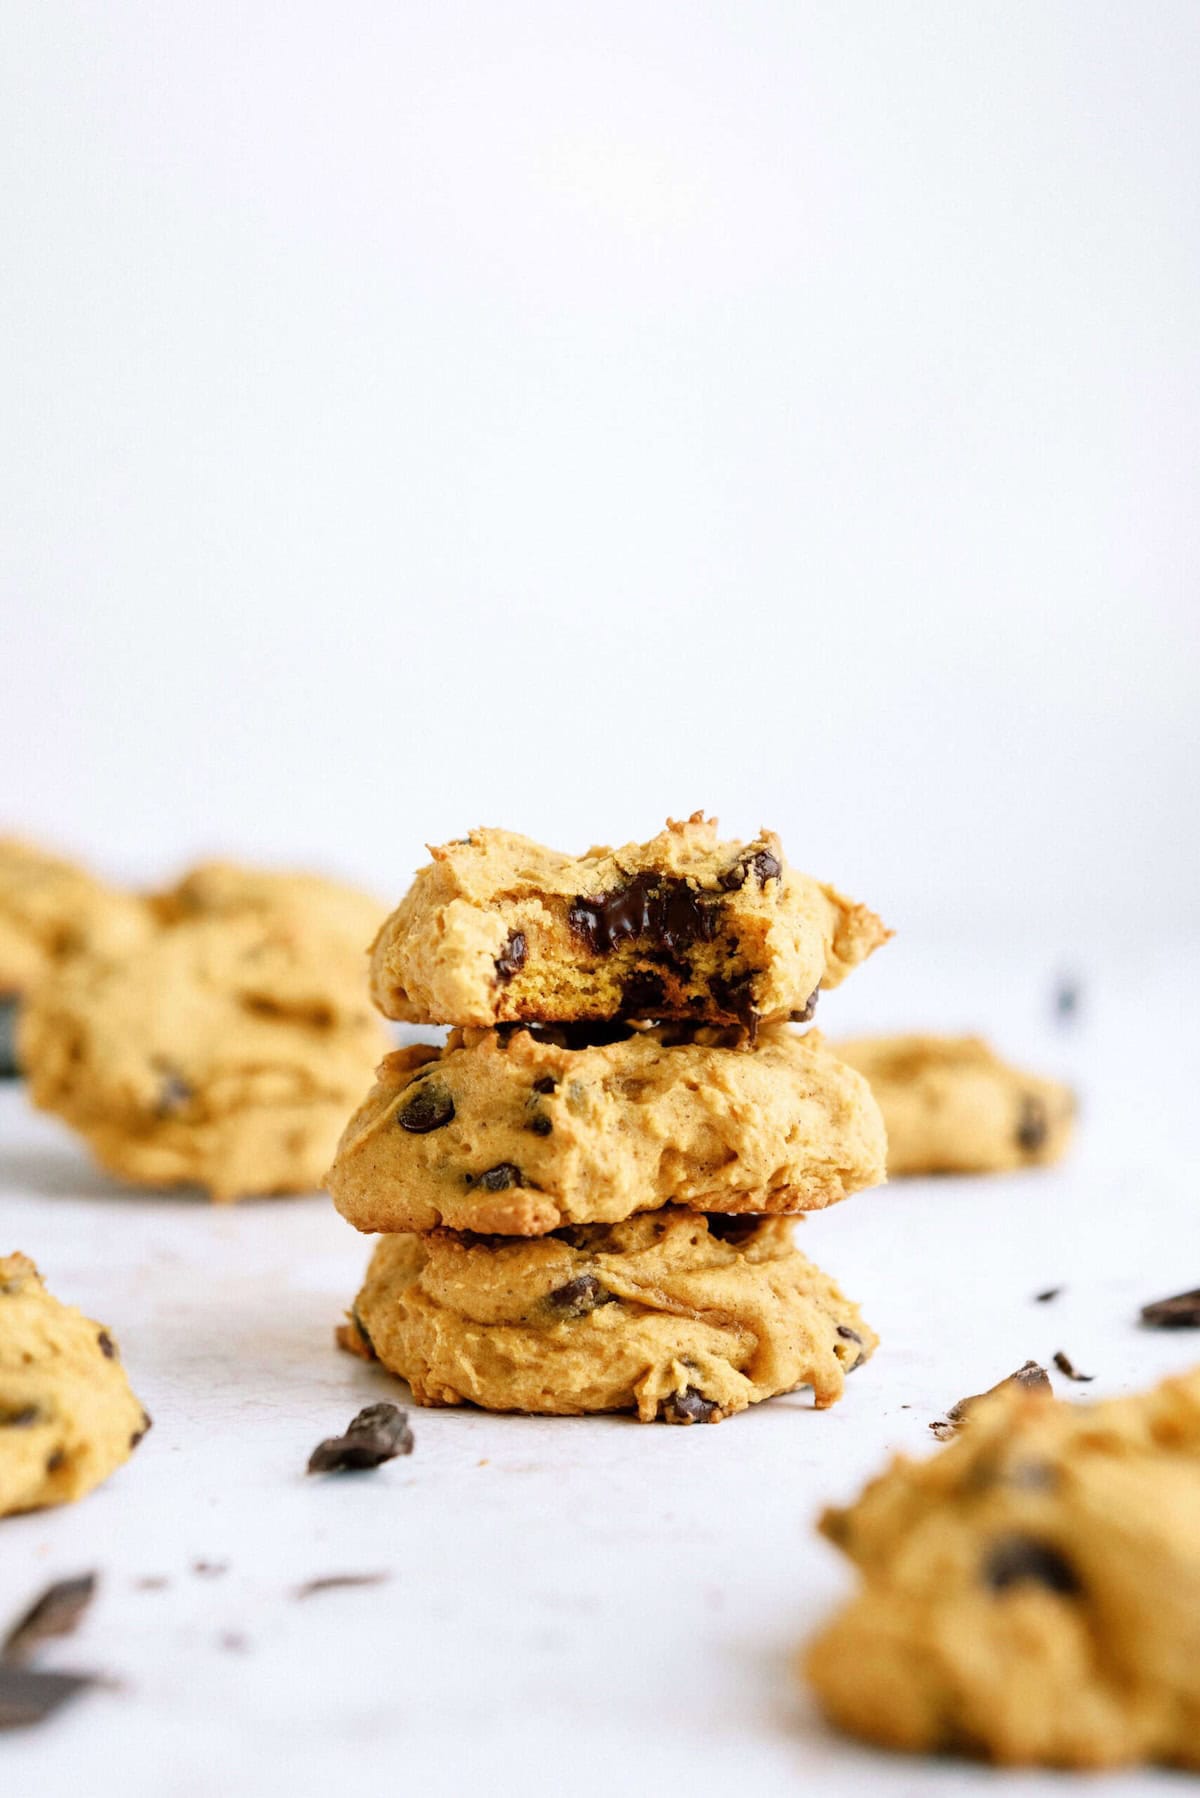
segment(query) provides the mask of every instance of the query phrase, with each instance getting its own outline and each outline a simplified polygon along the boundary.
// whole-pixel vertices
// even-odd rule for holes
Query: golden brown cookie
[[[821,1529],[856,1563],[863,1589],[808,1647],[803,1666],[830,1718],[844,1728],[890,1747],[921,1752],[959,1751],[1006,1763],[1101,1768],[1147,1759],[1200,1767],[1200,1374],[1200,1369],[1139,1396],[1093,1405],[1069,1405],[1012,1384],[973,1404],[961,1436],[927,1462],[898,1459],[849,1509],[827,1511]]]
[[[154,922],[146,905],[135,896],[111,888],[80,867],[28,843],[12,838],[0,839],[0,996],[21,995],[31,990],[41,977],[72,955],[84,951],[101,954],[125,952],[151,933]]]
[[[366,1000],[359,957],[340,941],[285,920],[248,917],[208,918],[160,932],[136,954],[117,961],[78,956],[40,986],[22,1014],[19,1044],[34,1103],[59,1115],[83,1135],[101,1164],[123,1179],[150,1185],[199,1184],[220,1201],[249,1195],[310,1190],[319,1184],[342,1127],[388,1043]]]
[[[844,1375],[872,1353],[878,1339],[837,1285],[795,1249],[791,1225],[784,1219],[715,1218],[669,1207],[616,1224],[575,1226],[530,1241],[442,1232],[382,1236],[342,1340],[344,1346],[372,1353],[409,1383],[417,1402],[434,1406],[470,1402],[491,1410],[559,1414],[636,1410],[640,1421],[713,1422],[773,1395],[811,1385],[818,1409],[832,1405],[842,1394]]]
[[[75,1501],[97,1486],[127,1459],[149,1427],[150,1420],[131,1391],[113,1339],[106,1329],[50,1296],[32,1261],[20,1253],[0,1258],[0,1516]]]
[[[345,943],[348,949],[365,956],[386,914],[386,908],[378,899],[345,883],[311,873],[282,871],[221,861],[209,861],[192,868],[173,887],[153,897],[152,904],[161,922],[171,925],[207,917],[253,916],[261,920],[284,914]]]
[[[686,822],[672,822],[650,843],[568,857],[503,830],[486,829],[432,851],[434,862],[422,870],[375,940],[372,957],[372,996],[385,1015],[410,1022],[484,1026],[519,1020],[565,1021],[671,1017],[752,1026],[760,1019],[809,1018],[819,986],[832,987],[891,934],[870,911],[785,865],[778,838],[766,832],[749,844],[719,841],[715,823],[698,813]]]
[[[866,1081],[829,1054],[816,1031],[801,1036],[786,1025],[767,1025],[752,1053],[730,1045],[731,1032],[658,1028],[604,1027],[593,1046],[570,1047],[577,1033],[568,1027],[507,1027],[453,1032],[445,1049],[416,1047],[395,1051],[378,1070],[377,1083],[344,1132],[327,1184],[339,1209],[359,1229],[373,1232],[428,1231],[438,1227],[532,1237],[573,1222],[613,1222],[670,1203],[701,1211],[774,1213],[819,1209],[883,1179],[886,1145],[882,1122]]]
[[[843,1040],[833,1045],[836,1054],[868,1078],[888,1129],[888,1175],[1006,1171],[1055,1162],[1064,1154],[1070,1139],[1075,1113],[1074,1094],[1059,1082],[1022,1072],[1001,1060],[981,1038],[910,1035]]]

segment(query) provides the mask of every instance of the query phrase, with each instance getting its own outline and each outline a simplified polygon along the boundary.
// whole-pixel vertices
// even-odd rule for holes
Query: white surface
[[[957,1398],[1061,1347],[1097,1380],[1071,1395],[1124,1393],[1196,1359],[1197,1339],[1136,1328],[1137,1306],[1200,1278],[1194,1090],[1200,963],[1195,954],[1084,966],[1084,1011],[1070,1030],[1051,1023],[1048,972],[1037,959],[984,951],[962,965],[895,946],[825,1004],[825,1023],[999,1021],[1005,1046],[1078,1081],[1086,1113],[1079,1149],[1063,1171],[989,1181],[908,1183],[855,1199],[803,1227],[804,1248],[859,1296],[885,1343],[831,1412],[816,1415],[798,1394],[712,1428],[641,1427],[628,1420],[542,1420],[414,1411],[415,1454],[370,1475],[318,1482],[302,1473],[309,1449],[365,1402],[402,1389],[332,1348],[331,1329],[355,1287],[368,1250],[320,1197],[215,1210],[197,1201],[123,1194],[87,1168],[71,1140],[10,1089],[0,1100],[0,1242],[35,1254],[55,1290],[110,1325],[156,1426],[129,1465],[82,1505],[0,1524],[0,1623],[53,1578],[97,1567],[102,1591],[78,1637],[47,1650],[47,1664],[97,1668],[122,1682],[0,1746],[3,1790],[39,1798],[200,1798],[337,1791],[518,1794],[841,1795],[1064,1791],[1072,1782],[877,1755],[828,1735],[792,1682],[788,1659],[850,1582],[811,1527],[823,1502],[848,1498],[893,1448],[929,1449],[929,1423]],[[313,1575],[388,1571],[388,1585],[295,1600],[292,1589]],[[1086,1785],[1107,1795],[1185,1789],[1167,1774],[1137,1772]],[[196,1559],[229,1564],[214,1578],[190,1571]],[[1039,1306],[1032,1295],[1062,1282],[1061,1299]],[[165,1591],[138,1590],[138,1579],[167,1577]],[[227,1631],[246,1637],[241,1653],[220,1646]]]
[[[667,813],[706,805],[736,834],[776,826],[798,864],[840,881],[901,923],[1122,921],[1195,922],[1200,832],[1173,827],[1190,794],[1200,682],[1200,357],[1199,10],[1194,0],[654,0],[435,0],[337,7],[324,0],[5,0],[0,201],[0,604],[4,605],[0,817],[147,878],[204,847],[332,861],[398,894],[424,843],[499,822],[568,848],[647,835]]]

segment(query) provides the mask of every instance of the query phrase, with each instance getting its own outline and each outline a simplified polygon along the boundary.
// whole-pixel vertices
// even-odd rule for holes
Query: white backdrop
[[[4,9],[0,315],[4,744],[0,817],[141,877],[205,848],[328,862],[398,891],[426,841],[500,821],[572,847],[648,833],[668,813],[706,805],[737,833],[774,824],[798,863],[842,882],[907,928],[1164,931],[1194,919],[1200,875],[1193,789],[1198,666],[1200,8],[1186,0],[1013,4],[486,4],[94,4],[9,0]]]

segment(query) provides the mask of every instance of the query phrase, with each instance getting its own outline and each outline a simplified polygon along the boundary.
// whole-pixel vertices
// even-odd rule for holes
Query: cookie
[[[786,1219],[714,1218],[670,1207],[616,1224],[575,1226],[531,1240],[450,1233],[384,1235],[379,1241],[341,1343],[372,1355],[408,1382],[418,1404],[475,1404],[490,1410],[558,1414],[635,1410],[642,1422],[714,1422],[776,1394],[811,1385],[818,1409],[840,1398],[845,1374],[872,1354],[878,1339],[837,1285],[798,1252]]]
[[[96,1487],[127,1459],[149,1427],[150,1420],[131,1390],[110,1332],[48,1294],[33,1262],[20,1253],[0,1258],[0,1516],[75,1501]]]
[[[827,1052],[817,1031],[800,1036],[787,1025],[766,1025],[752,1054],[731,1045],[729,1031],[607,1026],[591,1046],[572,1047],[580,1027],[507,1027],[453,1031],[444,1050],[420,1046],[396,1051],[379,1067],[376,1085],[346,1128],[327,1184],[339,1209],[358,1229],[372,1232],[429,1231],[437,1227],[524,1236],[544,1234],[568,1223],[612,1222],[670,1203],[698,1211],[775,1213],[819,1209],[883,1179],[886,1144],[881,1118],[866,1081]]]
[[[836,1054],[867,1077],[882,1111],[888,1134],[888,1175],[1006,1171],[1056,1162],[1069,1146],[1076,1106],[1071,1090],[1056,1081],[1021,1072],[1000,1059],[981,1038],[909,1035],[840,1041],[833,1046]]]
[[[828,1511],[820,1527],[858,1566],[863,1589],[808,1648],[803,1666],[830,1718],[843,1728],[889,1747],[922,1752],[960,1751],[1006,1763],[1101,1769],[1145,1759],[1200,1766],[1200,1378],[1200,1369],[1139,1396],[1093,1405],[1071,1405],[1010,1385],[973,1405],[961,1436],[927,1462],[896,1461],[849,1509]]]
[[[503,1022],[688,1018],[752,1028],[759,1020],[810,1017],[819,987],[832,987],[891,934],[869,910],[786,866],[778,839],[766,832],[749,844],[719,841],[715,824],[698,813],[686,822],[672,822],[650,843],[569,857],[502,830],[479,829],[463,840],[437,848],[375,940],[371,965],[372,997],[386,1016],[410,1022],[487,1026]]]
[[[287,872],[220,861],[209,861],[195,866],[172,887],[154,896],[151,902],[160,921],[170,925],[206,917],[251,915],[261,920],[284,914],[339,940],[364,958],[388,909],[374,897],[347,884],[311,873]]]
[[[360,958],[341,942],[286,921],[240,917],[206,919],[158,932],[138,954],[117,961],[78,956],[41,984],[23,1010],[18,1043],[34,1103],[64,1118],[85,1138],[104,1168],[126,1180],[149,1185],[198,1184],[216,1199],[310,1190],[320,1182],[341,1130],[389,1042],[366,1000]]]
[[[151,933],[154,922],[146,905],[136,897],[107,886],[84,869],[24,841],[0,838],[0,998],[13,998],[29,992],[43,976],[72,955],[83,951],[101,954],[126,952]]]

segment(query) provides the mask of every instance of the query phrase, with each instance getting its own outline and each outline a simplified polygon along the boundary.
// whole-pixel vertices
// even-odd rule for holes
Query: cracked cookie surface
[[[571,1030],[533,1027],[454,1030],[445,1049],[414,1047],[393,1052],[379,1068],[375,1087],[346,1127],[327,1183],[339,1209],[358,1229],[371,1232],[428,1231],[438,1227],[532,1237],[574,1222],[612,1222],[670,1203],[698,1211],[774,1213],[819,1209],[883,1179],[886,1145],[881,1117],[865,1080],[830,1054],[817,1031],[802,1036],[785,1025],[767,1025],[750,1054],[732,1045],[731,1031],[627,1028],[616,1039],[573,1048]]]
[[[0,1516],[74,1501],[94,1489],[129,1457],[151,1422],[132,1393],[114,1339],[105,1328],[49,1295],[33,1262],[20,1253],[0,1258]]]
[[[1004,1061],[980,1038],[914,1034],[835,1041],[832,1051],[867,1077],[888,1129],[888,1175],[1000,1172],[1053,1163],[1065,1153],[1071,1137],[1076,1105],[1070,1089],[1056,1081],[1023,1072]]]
[[[957,1751],[1008,1763],[1099,1769],[1144,1759],[1200,1765],[1200,1369],[1140,1395],[1096,1404],[1066,1404],[1045,1393],[1006,1385],[973,1403],[960,1436],[942,1452],[920,1463],[900,1458],[848,1508],[827,1511],[820,1527],[859,1568],[863,1589],[807,1648],[803,1667],[833,1722],[888,1747],[923,1752]]]
[[[34,1103],[62,1117],[85,1138],[102,1165],[121,1178],[149,1185],[198,1184],[222,1201],[249,1195],[310,1190],[318,1186],[345,1121],[389,1044],[365,997],[360,958],[340,941],[281,919],[209,918],[158,932],[137,954],[116,961],[79,956],[40,986],[22,1013],[18,1043]]]
[[[685,822],[672,822],[651,842],[570,857],[503,830],[481,829],[436,850],[374,942],[371,967],[372,995],[384,1015],[408,1022],[487,1026],[503,1022],[686,1018],[753,1028],[759,1020],[810,1017],[818,988],[834,986],[891,934],[869,910],[786,865],[778,838],[766,831],[749,844],[719,841],[715,824],[698,813]]]
[[[491,1410],[559,1414],[633,1410],[642,1421],[713,1422],[774,1395],[811,1385],[818,1409],[840,1398],[845,1375],[873,1352],[878,1339],[837,1285],[795,1249],[792,1224],[783,1219],[715,1218],[667,1207],[614,1225],[578,1226],[532,1240],[462,1235],[447,1231],[381,1237],[349,1322],[338,1335],[344,1347],[375,1357],[410,1384],[416,1402],[429,1405],[472,1403]]]

